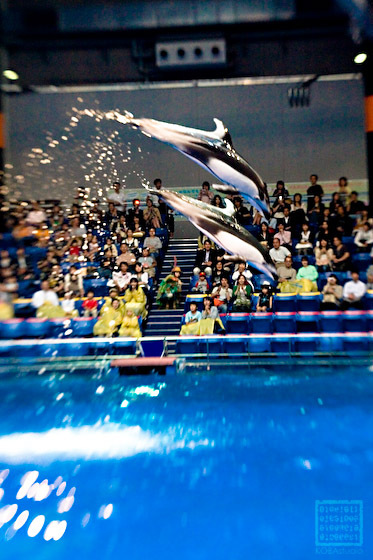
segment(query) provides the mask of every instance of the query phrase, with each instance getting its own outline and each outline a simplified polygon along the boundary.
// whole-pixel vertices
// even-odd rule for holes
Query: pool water
[[[373,558],[373,488],[373,418],[371,413],[373,392],[373,372],[370,367],[317,368],[310,364],[307,368],[286,367],[253,369],[221,367],[219,373],[198,372],[185,375],[165,376],[119,377],[114,372],[89,374],[39,372],[31,375],[15,370],[0,378],[2,409],[0,421],[0,559],[100,559],[125,558],[133,560],[150,558],[199,560],[214,559],[306,559],[324,555],[349,558],[353,555],[365,558]],[[344,526],[334,530],[347,539],[351,531],[363,538],[362,546],[316,546],[316,528],[320,533],[322,521],[315,514],[316,500],[353,500],[354,507],[359,507],[359,519],[348,518]]]

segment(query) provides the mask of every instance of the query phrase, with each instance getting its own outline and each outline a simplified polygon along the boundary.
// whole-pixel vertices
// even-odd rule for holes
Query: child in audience
[[[258,300],[256,310],[258,312],[268,312],[272,310],[273,297],[271,292],[271,288],[270,283],[266,282],[262,285]]]
[[[97,300],[94,299],[94,291],[90,289],[87,293],[87,298],[83,301],[82,305],[83,309],[83,316],[86,317],[91,317],[96,318],[98,313],[98,304]]]

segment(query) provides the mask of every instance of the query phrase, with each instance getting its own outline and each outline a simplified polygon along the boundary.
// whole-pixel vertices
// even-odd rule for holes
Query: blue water
[[[353,556],[373,558],[372,468],[373,464],[372,372],[367,368],[330,370],[310,365],[306,368],[285,368],[245,372],[220,368],[225,373],[176,376],[120,378],[114,375],[37,374],[12,373],[1,378],[0,459],[1,501],[0,520],[7,520],[0,528],[0,559],[98,559],[127,558],[133,560],[150,558],[175,559],[307,559],[324,555],[348,558]],[[365,518],[359,520],[364,540],[362,547],[317,548],[315,544],[315,500],[360,500]]]

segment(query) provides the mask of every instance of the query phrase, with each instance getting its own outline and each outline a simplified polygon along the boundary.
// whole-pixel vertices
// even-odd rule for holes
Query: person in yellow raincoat
[[[200,311],[198,311],[197,304],[196,302],[190,302],[190,311],[187,312],[185,318],[185,324],[181,326],[180,335],[198,335],[200,327],[200,322],[202,315]]]
[[[0,299],[0,320],[2,321],[12,319],[14,316],[14,309],[12,304],[7,302]]]
[[[122,322],[123,318],[123,314],[120,308],[120,301],[116,298],[112,298],[111,306],[107,305],[104,311],[94,326],[93,332],[95,336],[101,336],[110,337],[114,335],[118,329]]]
[[[212,298],[206,297],[203,301],[204,308],[202,312],[202,317],[199,323],[199,330],[198,334],[201,335],[217,333],[225,333],[225,329],[223,324],[219,316],[217,307],[213,306],[213,302]]]
[[[138,280],[135,278],[131,278],[129,287],[127,289],[124,294],[125,306],[125,310],[131,309],[136,316],[143,315],[141,316],[146,317],[146,296],[142,288],[138,286]]]
[[[132,309],[127,309],[121,325],[119,331],[119,336],[141,338],[141,333],[137,316],[133,313]]]

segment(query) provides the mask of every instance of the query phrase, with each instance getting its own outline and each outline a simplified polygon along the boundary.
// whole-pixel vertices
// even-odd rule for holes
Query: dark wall
[[[145,116],[209,130],[213,128],[213,116],[222,119],[229,128],[236,150],[251,163],[269,184],[281,178],[289,182],[307,181],[311,172],[319,175],[321,181],[335,180],[343,174],[352,179],[366,179],[366,153],[365,148],[363,94],[361,81],[356,80],[315,82],[312,87],[310,108],[290,108],[287,99],[288,84],[244,86],[200,87],[180,87],[173,89],[142,89],[135,91],[117,91],[83,94],[32,94],[7,98],[9,113],[7,162],[14,167],[7,169],[8,181],[14,196],[47,198],[56,196],[69,201],[74,187],[81,185],[90,186],[93,192],[110,185],[115,176],[125,181],[129,188],[140,187],[142,178],[151,181],[159,175],[167,186],[182,186],[197,185],[209,177],[205,171],[171,148],[142,135],[137,131],[110,121],[96,122],[94,118],[83,117],[76,126],[70,127],[70,118],[74,113],[71,108],[98,108],[105,111],[114,109],[129,110],[136,116]],[[55,139],[60,143],[54,147],[49,146]],[[44,153],[33,152],[36,147]]]

